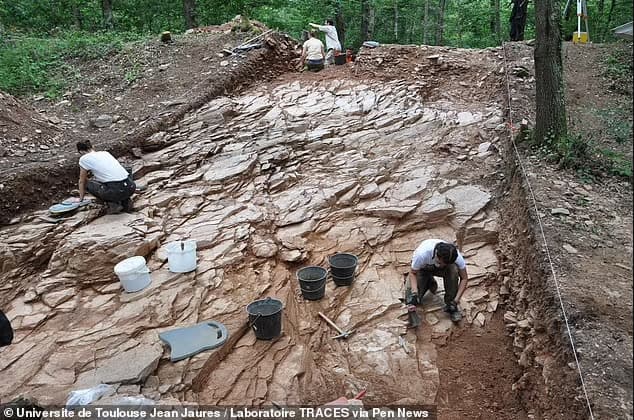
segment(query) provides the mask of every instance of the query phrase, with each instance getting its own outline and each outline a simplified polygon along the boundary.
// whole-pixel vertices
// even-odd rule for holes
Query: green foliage
[[[532,147],[538,151],[546,160],[557,163],[560,168],[574,170],[583,181],[595,181],[606,174],[628,179],[632,183],[632,162],[621,153],[610,149],[597,147],[592,140],[581,135],[569,135],[559,138],[549,135],[540,142],[532,139]]]
[[[620,177],[626,178],[632,181],[632,161],[627,159],[626,156],[619,152],[604,148],[599,150],[603,160],[605,169],[611,174]]]
[[[590,40],[596,43],[612,42],[616,39],[611,31],[611,29],[631,21],[633,13],[631,0],[599,0],[595,1],[591,0],[587,1],[588,17],[588,29]],[[569,18],[561,17],[564,19],[563,26],[563,32],[566,39],[572,39],[572,33],[577,30],[576,2],[573,0],[571,5],[572,9]],[[581,31],[585,33],[585,24],[583,20],[581,23]],[[563,9],[565,2],[563,2],[561,7]],[[614,9],[610,10],[612,4]]]
[[[138,35],[118,33],[99,33],[91,34],[75,32],[67,32],[51,38],[37,38],[26,36],[17,36],[0,44],[0,89],[15,95],[23,95],[39,92],[53,98],[57,97],[71,80],[69,75],[75,73],[66,60],[73,59],[95,59],[109,56],[122,48],[125,42],[131,39],[138,38]]]
[[[629,111],[618,109],[610,109],[604,109],[597,111],[597,112],[606,128],[606,132],[605,133],[607,137],[619,144],[625,144],[630,141],[632,141],[633,129],[632,122],[628,119],[629,115]]]
[[[629,46],[630,47],[621,45],[621,47],[612,49],[610,53],[603,63],[604,68],[601,74],[611,82],[610,89],[623,94],[632,94],[632,65],[632,53],[631,42]]]

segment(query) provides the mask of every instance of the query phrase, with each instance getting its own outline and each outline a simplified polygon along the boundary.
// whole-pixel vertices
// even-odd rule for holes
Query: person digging
[[[79,160],[80,171],[79,182],[79,197],[73,201],[82,202],[87,191],[105,203],[107,214],[116,214],[122,211],[132,211],[132,202],[130,198],[137,189],[130,173],[107,151],[95,151],[89,140],[83,140],[76,144],[77,149],[81,156]],[[89,171],[94,176],[89,180]]]
[[[448,312],[452,321],[457,322],[461,320],[462,316],[458,304],[468,284],[468,275],[464,258],[453,244],[444,241],[440,239],[428,239],[421,242],[413,254],[406,294],[408,298],[406,304],[415,306],[421,304],[423,295],[428,291],[433,294],[437,292],[438,285],[433,276],[442,277],[445,291],[444,300],[445,304],[444,311]]]

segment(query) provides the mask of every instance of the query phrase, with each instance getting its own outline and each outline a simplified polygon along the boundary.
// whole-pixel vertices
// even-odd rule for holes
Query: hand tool
[[[354,332],[354,330],[346,331],[343,330],[339,327],[324,314],[322,312],[318,312],[319,316],[323,318],[327,323],[340,333],[339,335],[332,337],[333,339],[342,338],[346,339],[347,338]]]

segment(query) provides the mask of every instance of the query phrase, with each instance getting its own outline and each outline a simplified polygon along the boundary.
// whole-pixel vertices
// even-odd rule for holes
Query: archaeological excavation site
[[[74,127],[71,113],[36,113],[25,105],[21,118],[43,132],[37,159],[3,162],[3,226],[0,231],[0,303],[15,332],[13,343],[0,349],[0,401],[26,400],[35,405],[64,405],[81,390],[93,390],[89,404],[114,405],[134,401],[169,406],[320,406],[343,397],[371,406],[424,405],[433,408],[438,419],[587,419],[585,399],[546,261],[524,179],[512,146],[532,112],[532,47],[523,43],[482,50],[392,45],[361,49],[354,62],[317,72],[299,72],[284,64],[298,57],[293,40],[280,34],[269,34],[262,48],[223,57],[204,45],[226,35],[210,33],[185,35],[174,44],[200,60],[201,69],[182,61],[161,73],[167,82],[149,81],[130,93],[106,93],[131,108],[120,111],[122,123]],[[455,244],[466,262],[469,284],[458,305],[463,318],[455,323],[444,310],[442,277],[435,294],[427,293],[416,308],[421,325],[410,327],[403,274],[410,271],[414,249],[425,239],[439,239]],[[130,168],[136,188],[131,211],[109,214],[95,201],[56,215],[48,207],[71,196],[79,175],[75,142],[85,137],[99,150],[108,150]],[[199,73],[177,86],[176,68]],[[343,280],[336,275],[337,260],[353,272]],[[105,106],[86,117],[95,118],[114,101]]]

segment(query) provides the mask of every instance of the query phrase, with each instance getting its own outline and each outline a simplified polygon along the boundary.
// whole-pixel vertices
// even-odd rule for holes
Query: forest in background
[[[509,40],[509,21],[513,2],[520,0],[258,0],[13,0],[1,0],[0,5],[0,29],[4,35],[20,33],[35,35],[52,35],[66,31],[93,32],[103,30],[113,30],[120,33],[155,34],[164,31],[181,32],[190,27],[221,24],[241,13],[298,38],[309,22],[321,23],[327,18],[336,19],[338,30],[344,35],[346,47],[358,48],[365,39],[386,43],[441,45],[471,48],[481,48],[499,45],[503,40]],[[593,42],[604,42],[614,40],[609,29],[632,20],[632,0],[589,0],[588,5],[590,36]],[[525,39],[534,38],[534,21],[533,2],[527,1]],[[573,0],[571,16],[563,22],[564,38],[576,29],[575,4]],[[560,3],[562,10],[566,3]]]
[[[164,31],[179,33],[193,27],[223,24],[242,14],[299,39],[309,22],[320,23],[329,18],[334,19],[344,48],[357,49],[365,39],[384,43],[440,45],[468,48],[481,48],[497,46],[510,39],[510,20],[513,6],[523,14],[524,32],[515,40],[535,38],[535,14],[533,1],[527,0],[231,0],[224,1],[210,0],[0,0],[0,90],[19,96],[36,93],[52,98],[59,97],[66,82],[57,72],[64,68],[68,59],[96,59],[122,49],[127,42],[153,37]],[[588,4],[590,38],[594,43],[615,41],[610,29],[632,20],[632,0],[590,0]],[[575,0],[570,0],[572,13],[562,21],[563,39],[569,39],[576,27]],[[563,9],[563,0],[551,0]]]

